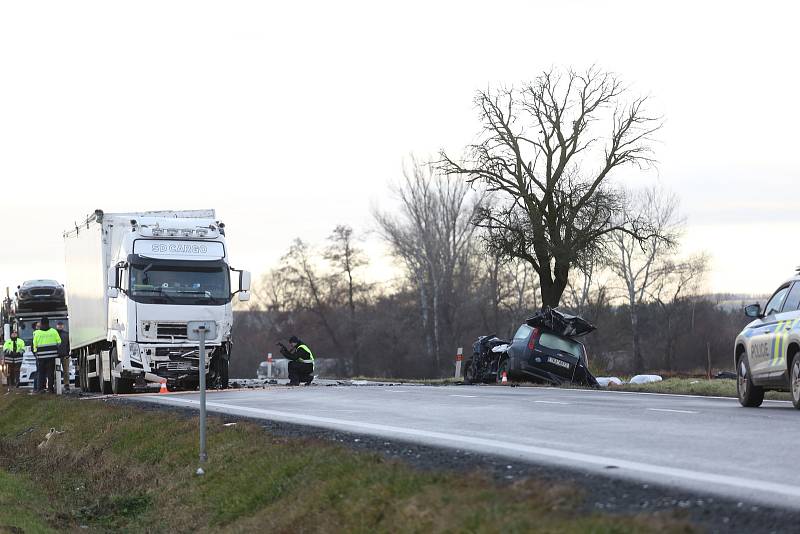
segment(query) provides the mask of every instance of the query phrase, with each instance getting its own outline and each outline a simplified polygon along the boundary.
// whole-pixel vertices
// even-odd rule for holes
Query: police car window
[[[521,325],[518,330],[514,336],[514,340],[527,340],[532,330],[532,328],[527,325]]]
[[[789,291],[789,287],[787,286],[780,289],[775,293],[766,306],[764,315],[767,316],[780,312],[782,308],[784,302]]]
[[[788,312],[797,311],[800,307],[800,282],[796,282],[792,287],[787,296],[784,304],[782,308],[783,312]]]

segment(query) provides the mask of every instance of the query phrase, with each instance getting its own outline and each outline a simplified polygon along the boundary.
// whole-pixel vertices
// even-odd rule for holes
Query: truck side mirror
[[[249,292],[251,288],[251,273],[248,271],[242,271],[240,277],[240,284],[239,291],[244,292]]]
[[[119,294],[118,275],[118,268],[116,265],[112,265],[107,272],[107,296],[110,298],[117,298]]]
[[[238,298],[240,302],[250,301],[250,292],[248,291],[242,291],[238,293]]]

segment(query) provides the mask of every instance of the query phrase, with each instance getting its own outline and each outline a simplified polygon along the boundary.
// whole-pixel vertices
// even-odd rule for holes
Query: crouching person
[[[295,336],[292,336],[289,340],[290,349],[280,343],[277,344],[281,347],[281,353],[285,358],[289,360],[288,364],[289,386],[297,386],[301,383],[308,385],[313,381],[314,363],[314,357],[312,352],[308,346]]]

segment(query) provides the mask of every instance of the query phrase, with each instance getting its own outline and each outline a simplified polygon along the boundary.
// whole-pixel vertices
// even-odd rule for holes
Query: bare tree
[[[359,341],[359,333],[356,315],[356,303],[359,294],[365,290],[365,284],[355,282],[354,272],[367,263],[361,250],[354,245],[353,229],[345,225],[340,225],[335,227],[328,239],[330,244],[325,252],[325,257],[339,274],[345,278],[345,286],[348,315],[348,327],[352,348],[352,370],[355,375],[360,375],[361,348]]]
[[[678,311],[681,301],[695,296],[708,270],[709,258],[704,252],[683,260],[665,259],[659,269],[659,273],[649,295],[657,305],[661,313],[662,322],[661,329],[664,334],[664,366],[667,371],[672,371],[675,357],[675,334],[674,336],[675,315]]]
[[[278,274],[282,281],[282,291],[290,292],[288,296],[292,303],[295,310],[307,310],[317,317],[331,340],[335,348],[341,355],[344,351],[336,330],[332,323],[335,305],[335,281],[330,277],[320,273],[314,264],[310,248],[306,243],[299,239],[295,239],[286,255],[282,259],[282,266]]]
[[[379,211],[374,214],[382,236],[390,246],[393,254],[404,263],[411,283],[417,293],[420,317],[425,339],[425,351],[437,372],[441,370],[444,344],[454,343],[459,321],[458,308],[466,290],[463,283],[470,266],[467,256],[475,230],[472,221],[480,205],[481,195],[473,192],[467,184],[451,177],[438,175],[429,164],[423,164],[412,158],[410,168],[404,168],[404,179],[397,191],[400,202],[400,217]]]
[[[668,273],[663,263],[667,254],[672,252],[682,230],[683,222],[678,211],[678,197],[656,186],[633,194],[619,214],[619,218],[624,220],[638,217],[647,221],[654,231],[652,236],[644,240],[627,232],[618,231],[611,235],[616,254],[609,259],[609,268],[623,282],[624,296],[629,307],[633,354],[633,368],[637,373],[644,370],[644,361],[641,348],[640,329],[640,307]]]
[[[508,297],[502,303],[508,313],[510,322],[510,331],[513,332],[531,311],[539,308],[538,292],[540,288],[537,274],[530,264],[517,258],[504,264],[502,273],[503,281],[507,288]]]
[[[550,70],[518,89],[499,89],[479,92],[475,100],[483,124],[480,141],[468,147],[467,164],[442,152],[440,166],[446,173],[464,176],[469,184],[482,183],[503,201],[481,210],[478,224],[485,229],[489,246],[496,253],[528,262],[539,276],[542,305],[557,306],[568,282],[571,269],[584,264],[606,251],[607,235],[619,230],[643,241],[652,231],[636,219],[615,218],[622,205],[622,195],[608,182],[616,170],[627,165],[645,167],[654,162],[649,144],[652,134],[662,126],[660,119],[646,113],[647,97],[627,98],[628,90],[617,76],[592,67],[585,72]]]

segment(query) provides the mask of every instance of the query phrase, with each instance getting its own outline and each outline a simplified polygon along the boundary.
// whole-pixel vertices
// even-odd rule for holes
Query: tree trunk
[[[633,349],[633,362],[634,372],[638,374],[643,372],[644,368],[643,356],[641,350],[641,346],[639,328],[638,306],[636,304],[632,304],[630,308]]]

